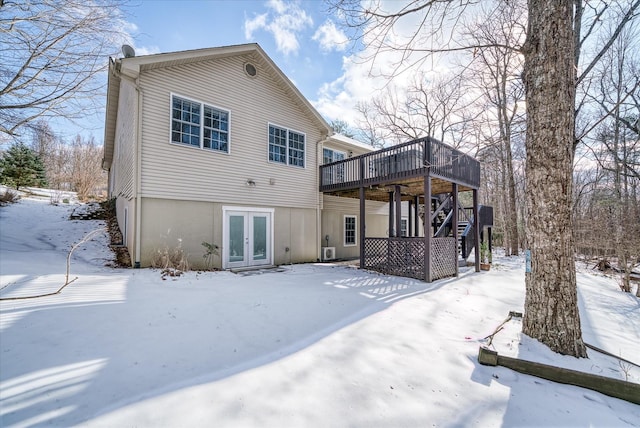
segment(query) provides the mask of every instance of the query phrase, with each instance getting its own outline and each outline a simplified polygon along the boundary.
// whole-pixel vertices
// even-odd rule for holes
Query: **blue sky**
[[[339,20],[331,14],[325,1],[321,0],[140,0],[122,12],[123,29],[138,56],[152,54],[256,42],[260,45],[318,111],[330,122],[338,118],[355,127],[362,118],[355,108],[358,102],[370,101],[382,89],[388,90],[388,81],[379,75],[389,74],[402,52],[378,54],[375,63],[361,59],[372,54],[350,40],[341,29]],[[80,131],[67,129],[66,138],[79,133],[94,135],[100,143],[103,138],[103,112],[94,120],[85,120]],[[406,73],[394,79],[393,86],[395,94],[402,94],[413,74]],[[417,22],[411,22],[411,17],[404,29],[411,30]],[[380,76],[374,78],[371,73]]]
[[[165,52],[257,42],[296,85],[307,98],[312,100],[318,97],[318,92],[323,84],[336,80],[342,73],[342,59],[351,45],[326,12],[327,6],[322,0],[304,1],[261,1],[237,0],[193,1],[147,0],[127,11],[131,14],[125,19],[136,27],[132,33],[137,54]]]
[[[362,97],[371,98],[371,91],[365,78],[368,71],[368,66],[353,61],[353,56],[359,54],[353,48],[353,44],[339,27],[339,23],[328,11],[328,5],[322,0],[139,0],[122,11],[122,29],[126,42],[134,47],[137,56],[212,47],[251,43],[258,43],[304,95],[328,121],[339,118],[355,125],[357,113],[354,106]],[[101,144],[104,136],[104,114],[105,96],[95,100],[101,111],[73,123],[52,119],[50,123],[57,134],[67,141],[78,135],[92,136]],[[355,73],[349,71],[353,66],[362,71]]]

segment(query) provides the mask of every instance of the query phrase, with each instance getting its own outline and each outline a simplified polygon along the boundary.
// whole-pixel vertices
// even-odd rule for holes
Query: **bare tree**
[[[575,146],[575,85],[589,73],[589,66],[578,75],[576,66],[581,48],[580,26],[582,17],[574,15],[574,5],[581,6],[576,12],[582,12],[582,2],[578,0],[527,0],[528,19],[526,40],[521,50],[525,60],[523,72],[525,87],[527,123],[526,201],[527,219],[525,231],[531,260],[531,270],[524,275],[527,286],[523,332],[543,342],[556,352],[581,357],[586,357],[586,349],[582,340],[578,308],[572,225],[572,171]],[[455,2],[418,0],[384,3],[378,1],[364,3],[357,0],[334,0],[333,4],[346,24],[364,44],[373,61],[386,52],[396,53],[397,60],[389,76],[421,66],[434,52],[448,52],[497,46],[513,49],[518,47],[492,43],[478,43],[456,32],[466,13],[474,9],[476,2],[468,1]],[[628,9],[632,16],[637,5],[633,2]],[[605,43],[601,51],[606,52],[611,44]],[[627,21],[623,19],[619,24],[623,27]]]
[[[345,136],[351,138],[355,138],[355,133],[349,123],[343,120],[338,119],[336,120],[332,120],[330,124],[331,127],[334,132]]]
[[[105,58],[117,51],[124,37],[121,8],[128,0],[44,0],[18,1],[6,0],[0,3],[0,115],[0,134],[15,136],[20,134],[20,129],[32,125],[37,119],[54,117],[70,119],[81,119],[97,108],[95,96],[99,95],[105,83],[98,75],[108,66]]]
[[[593,88],[598,85],[598,77],[594,70],[607,54],[625,33],[636,32],[637,40],[637,31],[628,27],[635,27],[633,19],[637,16],[640,9],[640,0],[621,0],[617,2],[591,2],[580,0],[574,0],[574,61],[576,69],[577,98],[576,107],[576,130],[575,145],[577,146],[589,132],[593,131],[598,125],[611,111],[599,116],[588,112],[584,115],[585,108],[589,105]],[[637,78],[640,74],[636,73],[635,90],[640,82]]]
[[[524,99],[524,89],[520,76],[523,66],[522,54],[505,46],[521,46],[525,36],[525,29],[522,24],[527,10],[518,2],[501,3],[468,28],[468,35],[480,45],[490,45],[473,50],[472,63],[468,70],[468,87],[481,91],[485,124],[496,131],[487,141],[497,140],[502,149],[494,152],[502,166],[500,170],[502,174],[502,188],[499,194],[503,199],[502,204],[504,217],[503,222],[505,236],[504,243],[506,255],[518,255],[519,248],[518,213],[516,202],[516,187],[512,148],[512,134],[523,120],[520,106]]]
[[[378,148],[383,147],[385,141],[390,138],[390,133],[379,123],[379,119],[374,107],[368,102],[357,102],[356,109],[360,114],[360,118],[356,124],[358,138],[374,147]]]
[[[101,167],[102,148],[98,145],[93,137],[83,137],[78,135],[68,144],[55,134],[47,122],[40,120],[33,125],[33,136],[31,149],[42,159],[48,184],[51,189],[75,191],[80,199],[85,200],[99,192],[106,184],[106,177]]]
[[[406,89],[401,90],[389,84],[381,95],[373,98],[371,102],[365,105],[361,104],[359,108],[363,118],[362,122],[369,123],[371,117],[375,117],[373,124],[375,128],[387,130],[386,139],[397,143],[426,136],[430,136],[458,147],[465,145],[470,123],[473,118],[468,114],[472,111],[468,108],[471,101],[465,94],[462,84],[462,76],[456,75],[450,78],[435,77],[429,78],[426,73],[417,72]],[[372,112],[374,116],[367,116]]]
[[[636,190],[640,184],[640,132],[638,128],[640,113],[640,63],[638,59],[638,40],[640,28],[632,21],[626,26],[600,24],[609,49],[599,55],[599,62],[590,67],[591,73],[578,88],[582,91],[577,118],[582,122],[577,129],[578,151],[597,162],[600,173],[596,184],[598,198],[590,201],[593,207],[589,206],[589,217],[585,218],[577,211],[578,219],[584,218],[582,229],[587,229],[589,220],[597,224],[590,236],[605,250],[597,254],[601,268],[616,263],[622,274],[621,288],[627,292],[631,292],[630,272],[640,256],[640,248],[636,237],[640,230],[640,219],[637,214],[638,199]],[[623,10],[603,8],[600,13],[608,12],[623,21],[627,15]]]
[[[71,164],[70,151],[59,136],[57,135],[46,121],[39,119],[32,124],[32,142],[31,147],[38,155],[42,160],[44,164],[48,184],[52,189],[59,190],[71,190],[69,174],[69,168]]]
[[[71,154],[71,162],[70,179],[73,189],[77,192],[79,199],[85,200],[94,195],[106,184],[106,177],[101,167],[102,148],[97,145],[93,137],[87,138],[76,136],[70,145],[69,149]]]

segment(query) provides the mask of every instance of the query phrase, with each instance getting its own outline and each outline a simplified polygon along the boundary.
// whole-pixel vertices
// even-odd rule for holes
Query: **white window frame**
[[[344,163],[336,167],[338,168],[324,169],[325,176],[323,177],[327,183],[340,183],[344,181],[345,173]],[[341,160],[347,159],[347,153],[327,147],[323,147],[322,156],[322,161],[323,165]],[[330,151],[332,160],[329,162],[325,162],[325,150]],[[336,154],[343,156],[341,159],[336,159]]]
[[[323,164],[326,164],[325,161],[324,151],[327,150],[332,152],[332,160],[328,163],[339,161],[337,160],[342,160],[347,158],[347,156],[346,152],[345,152],[328,147],[323,147]],[[343,156],[342,159],[336,159],[334,155],[339,154]]]
[[[357,246],[358,242],[358,238],[357,236],[358,232],[357,219],[357,215],[343,215],[343,245],[346,247]],[[354,241],[353,243],[347,243],[347,222],[348,217],[353,219],[354,229],[353,231]]]
[[[408,237],[408,219],[407,217],[403,217],[401,218],[400,229],[400,236],[403,237]],[[403,225],[404,227],[404,233],[403,230]]]
[[[169,140],[170,144],[182,147],[188,147],[202,150],[214,153],[230,154],[231,150],[231,111],[227,109],[208,103],[202,102],[189,97],[183,96],[179,94],[172,93],[170,94],[169,123]],[[190,102],[194,104],[198,104],[200,108],[199,111],[200,123],[198,124],[199,128],[198,146],[176,141],[173,140],[173,124],[174,98],[178,98],[182,100]],[[227,149],[223,150],[209,147],[204,147],[204,134],[205,130],[204,119],[205,108],[216,110],[227,115],[227,130],[221,132],[226,132],[227,136]],[[220,129],[206,127],[211,130],[220,132]]]
[[[227,221],[227,212],[231,211],[235,212],[258,213],[268,213],[270,216],[270,233],[268,237],[268,243],[270,254],[269,262],[273,263],[275,257],[274,252],[275,222],[275,209],[273,208],[252,207],[246,206],[222,206],[223,218],[223,229],[222,262],[222,269],[228,269],[229,248],[227,244],[229,241],[229,233]]]
[[[307,152],[306,147],[307,138],[306,137],[306,133],[293,129],[273,123],[269,122],[267,128],[267,160],[271,163],[290,166],[305,169],[307,165],[306,156]],[[270,131],[272,127],[277,128],[286,132],[285,162],[274,160],[271,159],[271,150]],[[291,149],[290,133],[300,134],[304,138],[303,147],[302,166],[290,163],[290,150]]]

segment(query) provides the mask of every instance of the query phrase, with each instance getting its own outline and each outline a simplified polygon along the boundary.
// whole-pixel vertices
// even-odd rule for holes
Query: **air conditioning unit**
[[[332,260],[336,258],[335,255],[335,247],[322,247],[322,260],[325,261]]]

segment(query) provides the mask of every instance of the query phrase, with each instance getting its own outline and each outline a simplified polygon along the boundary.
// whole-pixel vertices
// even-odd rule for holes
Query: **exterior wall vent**
[[[246,74],[251,77],[255,77],[257,74],[257,69],[254,64],[250,63],[245,63],[244,65],[244,69]]]
[[[322,247],[322,256],[323,261],[326,261],[335,259],[335,247]]]

